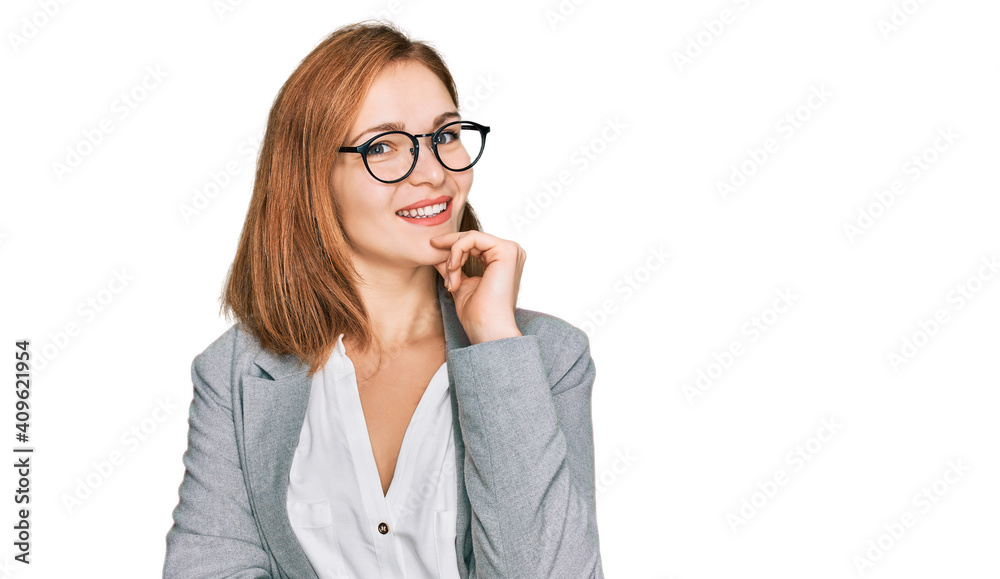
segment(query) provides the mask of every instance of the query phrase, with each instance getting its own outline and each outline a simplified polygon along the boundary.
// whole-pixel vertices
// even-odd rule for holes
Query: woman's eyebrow
[[[453,118],[456,119],[461,119],[460,115],[454,111],[450,111],[444,113],[440,115],[434,120],[433,125],[438,126],[444,123],[445,120]]]
[[[404,131],[404,124],[397,121],[392,122],[387,122],[371,127],[360,133],[355,137],[348,142],[355,143],[363,136],[373,132]],[[452,118],[459,119],[460,115],[454,111],[448,111],[435,118],[433,122],[433,126],[441,125],[444,121]]]
[[[399,131],[404,131],[403,124],[398,122],[387,122],[369,128],[363,131],[348,142],[353,144],[352,145],[358,141],[363,136],[369,133],[376,132]]]

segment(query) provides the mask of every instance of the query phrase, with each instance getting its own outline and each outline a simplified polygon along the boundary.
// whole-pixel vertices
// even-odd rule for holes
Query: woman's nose
[[[407,180],[415,184],[422,183],[429,183],[435,186],[439,185],[443,182],[446,169],[440,164],[430,146],[421,143],[417,155],[417,161],[413,170]]]

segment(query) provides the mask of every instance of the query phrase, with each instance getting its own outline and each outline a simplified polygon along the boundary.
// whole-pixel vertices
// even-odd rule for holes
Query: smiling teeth
[[[431,217],[440,213],[446,209],[447,203],[446,202],[419,208],[415,210],[397,211],[396,214],[403,217],[416,218],[422,218]]]

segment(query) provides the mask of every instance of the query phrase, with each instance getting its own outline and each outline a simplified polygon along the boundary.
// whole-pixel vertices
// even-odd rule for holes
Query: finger
[[[451,287],[450,291],[457,292],[463,281],[467,278],[461,268],[458,268],[449,272],[449,276]]]
[[[478,257],[482,262],[484,268],[488,268],[490,264],[500,261],[510,264],[510,270],[516,277],[522,251],[518,244],[486,233],[475,231],[468,231],[466,235],[455,241],[451,248],[453,262],[455,266],[450,268],[452,272],[452,283],[458,286],[464,277],[461,266],[465,264],[469,255]],[[454,256],[460,256],[457,260]]]
[[[450,262],[452,269],[460,267],[466,263],[469,254],[484,260],[484,266],[499,259],[514,259],[517,255],[517,245],[513,243],[484,232],[474,231],[467,231],[465,235],[455,241],[451,247],[452,256]]]
[[[453,250],[454,245],[457,240],[469,233],[466,231],[462,232],[454,232],[434,237],[430,239],[431,243],[444,249],[449,251],[449,258],[444,262],[447,269],[454,269],[455,265],[461,259],[459,251]]]
[[[450,245],[457,237],[466,232],[452,232],[440,235],[430,238],[430,242],[435,245]]]
[[[461,268],[455,269],[449,267],[450,257],[449,260],[434,264],[435,269],[443,279],[447,290],[451,292],[455,292],[464,277],[462,274]]]
[[[447,262],[442,262],[440,263],[434,264],[435,269],[444,280],[448,281],[448,275]]]

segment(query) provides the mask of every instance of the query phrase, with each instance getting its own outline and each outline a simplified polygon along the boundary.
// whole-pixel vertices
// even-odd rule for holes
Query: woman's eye
[[[445,144],[457,140],[459,137],[456,131],[450,130],[444,132],[440,134],[436,142],[438,144]]]
[[[387,143],[379,142],[371,145],[367,150],[367,155],[370,157],[384,155],[390,153],[391,149]]]

